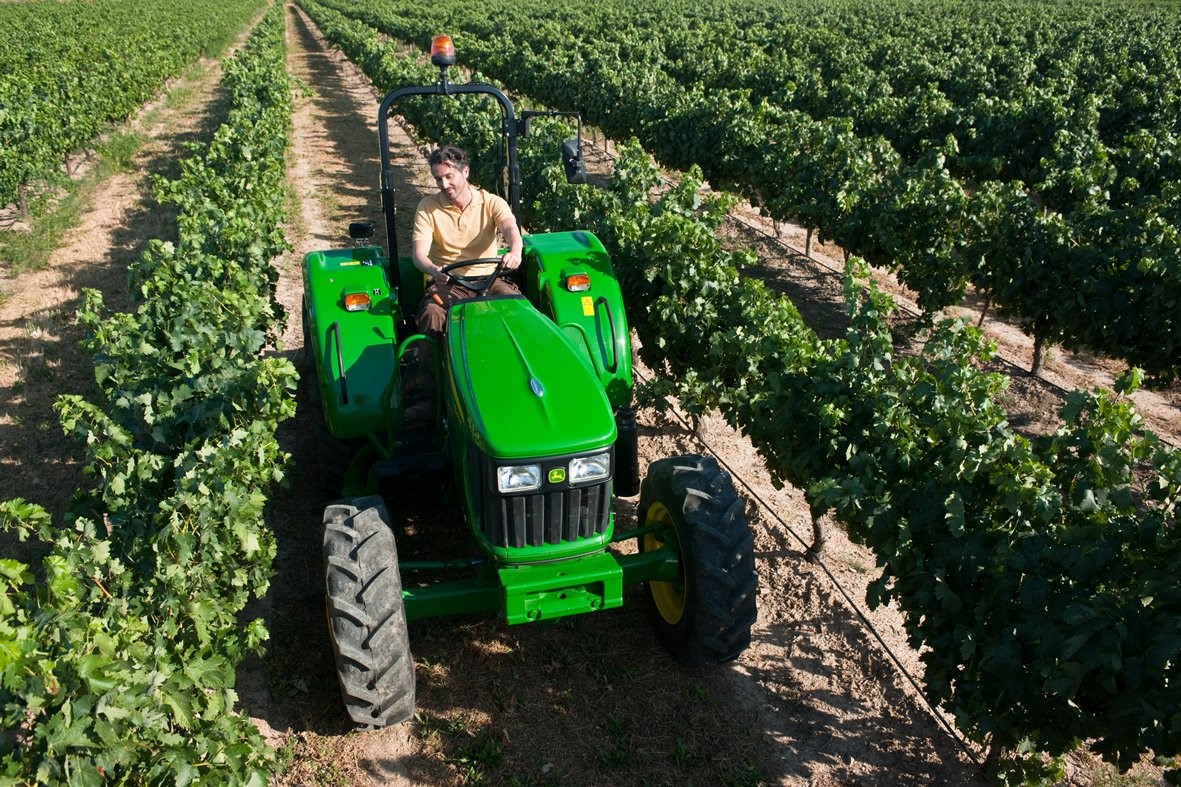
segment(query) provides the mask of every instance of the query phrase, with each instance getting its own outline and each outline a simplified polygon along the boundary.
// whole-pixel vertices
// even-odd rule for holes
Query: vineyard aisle
[[[323,619],[319,523],[325,499],[317,489],[310,416],[301,397],[299,416],[286,426],[285,448],[292,453],[290,489],[279,492],[270,510],[281,548],[269,603],[272,638],[268,660],[245,676],[242,691],[248,711],[292,757],[280,784],[461,783],[477,768],[491,784],[515,777],[527,783],[599,784],[616,783],[758,783],[812,784],[891,783],[960,784],[981,784],[977,771],[903,681],[824,576],[801,556],[800,544],[766,513],[752,511],[763,585],[754,647],[731,668],[697,673],[677,668],[656,642],[633,593],[621,614],[594,615],[553,626],[507,628],[494,621],[426,622],[412,626],[411,639],[417,662],[419,721],[375,733],[351,734],[338,696]],[[295,249],[282,263],[280,297],[290,313],[284,345],[296,358],[301,351],[299,258],[310,249],[345,244],[348,221],[366,219],[379,223],[375,111],[380,95],[337,51],[326,51],[301,11],[288,9],[289,65],[298,83],[290,178],[300,207],[289,237]],[[702,428],[713,446],[797,532],[808,533],[806,504],[795,490],[773,490],[750,447],[719,423],[707,422]],[[415,200],[433,188],[420,154],[399,126],[392,123],[398,183],[415,183],[399,195],[399,218],[409,219]],[[680,425],[642,414],[641,462],[701,449]],[[846,543],[833,543],[837,571],[858,604],[872,572],[873,557]],[[893,647],[903,643],[899,621],[887,609],[879,621]],[[634,516],[634,501],[624,501],[621,517]]]
[[[312,423],[302,382],[297,416],[279,427],[283,449],[291,454],[286,488],[276,490],[268,512],[278,539],[276,574],[264,606],[272,636],[265,662],[248,662],[241,676],[240,692],[244,707],[272,744],[292,753],[291,765],[278,783],[294,785],[333,783],[339,773],[350,784],[405,785],[447,781],[447,769],[431,768],[406,726],[362,736],[349,736],[336,685],[324,616],[324,587],[321,572],[321,519],[326,498],[319,488],[312,437]],[[349,244],[348,222],[367,219],[379,224],[375,242],[386,242],[377,195],[376,92],[361,75],[343,68],[338,53],[326,51],[310,29],[310,23],[296,7],[287,7],[288,70],[295,81],[292,142],[287,172],[294,205],[286,236],[294,249],[279,261],[278,297],[288,315],[282,350],[299,365],[302,353],[300,260],[308,250]],[[430,774],[404,775],[408,762],[423,763]]]

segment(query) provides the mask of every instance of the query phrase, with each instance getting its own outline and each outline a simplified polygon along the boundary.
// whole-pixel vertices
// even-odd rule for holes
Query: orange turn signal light
[[[568,291],[574,292],[589,291],[591,283],[589,275],[585,274],[573,274],[566,276],[565,284]]]
[[[371,304],[370,296],[366,293],[349,293],[344,295],[344,306],[346,311],[353,312],[368,310]]]

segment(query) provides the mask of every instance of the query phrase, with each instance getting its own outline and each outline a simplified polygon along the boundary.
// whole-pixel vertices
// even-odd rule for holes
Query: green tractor
[[[408,622],[438,616],[498,612],[512,625],[620,607],[625,583],[645,582],[657,635],[681,662],[691,665],[729,662],[747,648],[756,612],[756,578],[751,534],[732,482],[711,457],[683,456],[654,461],[640,484],[629,330],[619,286],[606,249],[592,233],[576,231],[526,235],[519,282],[522,296],[476,297],[451,306],[445,339],[432,356],[438,382],[436,420],[424,427],[404,420],[406,364],[428,337],[416,331],[414,318],[426,281],[407,256],[397,257],[388,121],[392,104],[406,96],[490,95],[503,110],[508,202],[520,222],[517,144],[531,116],[558,113],[526,112],[519,119],[510,100],[493,85],[449,83],[454,49],[431,48],[440,76],[435,85],[402,87],[387,95],[378,110],[382,200],[391,253],[363,243],[374,234],[372,224],[352,224],[353,247],[307,253],[303,265],[305,369],[310,401],[318,409],[316,443],[322,481],[343,497],[325,508],[323,545],[329,628],[342,695],[352,720],[361,728],[378,728],[412,718],[415,705],[415,675],[408,639]],[[429,477],[446,478],[468,524],[467,553],[440,560],[400,561],[390,512],[421,494]],[[585,183],[580,135],[561,146],[568,180]],[[617,532],[613,498],[640,495],[636,527]],[[635,550],[611,549],[622,541],[635,543]],[[461,278],[466,262],[448,273]]]

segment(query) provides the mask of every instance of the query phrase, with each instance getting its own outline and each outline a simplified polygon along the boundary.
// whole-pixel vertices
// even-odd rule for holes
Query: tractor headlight
[[[542,476],[540,465],[534,464],[518,466],[501,466],[497,468],[497,485],[500,493],[509,493],[531,491],[540,489]]]
[[[569,466],[569,482],[573,485],[592,482],[606,479],[610,473],[610,451],[598,454],[572,459]]]

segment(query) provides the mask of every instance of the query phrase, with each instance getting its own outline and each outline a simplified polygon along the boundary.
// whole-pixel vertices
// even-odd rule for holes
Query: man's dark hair
[[[450,144],[444,144],[431,153],[428,160],[431,167],[440,164],[447,163],[458,169],[469,166],[470,162],[469,154],[463,149],[457,146]]]

